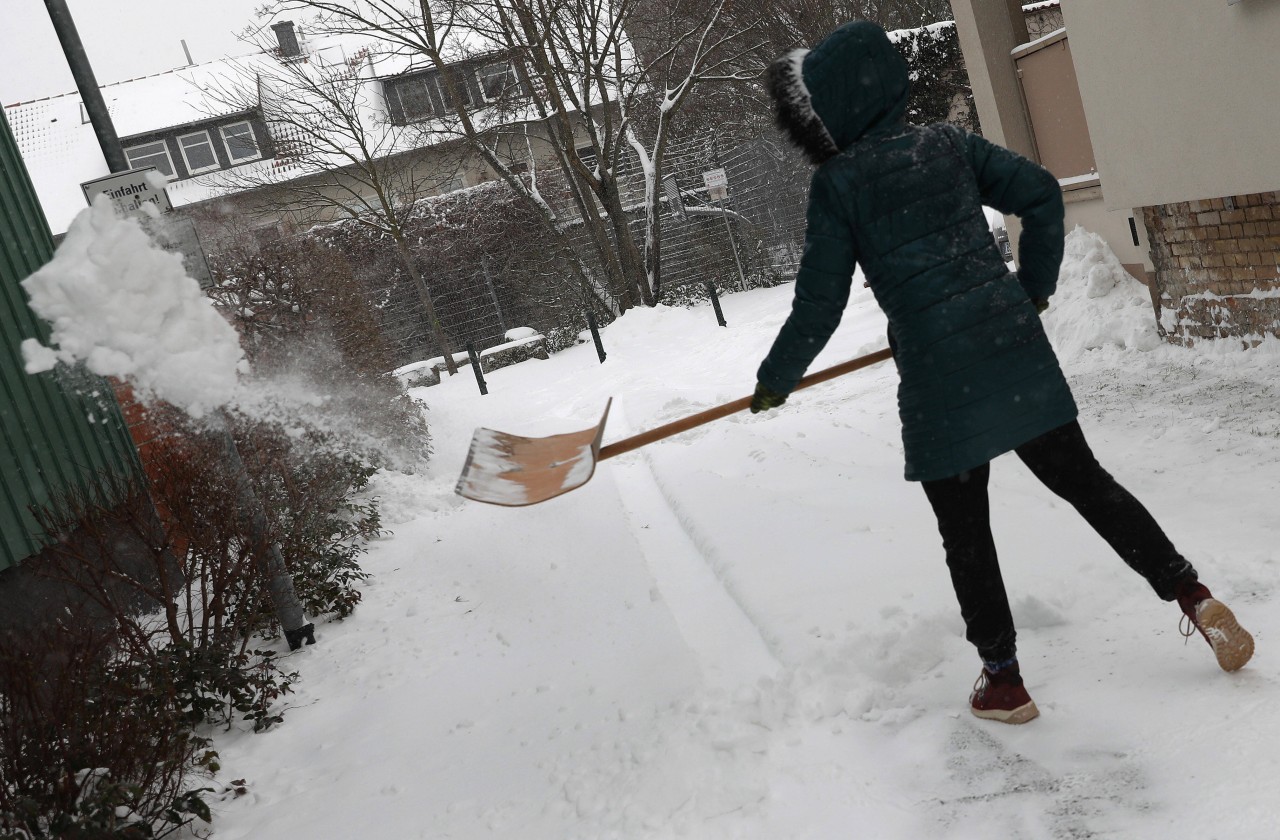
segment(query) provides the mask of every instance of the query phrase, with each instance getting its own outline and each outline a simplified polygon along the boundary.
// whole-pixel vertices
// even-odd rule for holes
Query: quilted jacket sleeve
[[[971,133],[966,133],[965,144],[968,158],[976,177],[984,204],[1004,213],[1018,216],[1023,224],[1018,250],[1018,279],[1031,299],[1048,299],[1055,290],[1064,250],[1064,206],[1061,189],[1055,177],[1046,169],[1026,158]]]
[[[829,167],[822,167],[815,172],[810,187],[805,245],[796,281],[792,310],[757,373],[758,381],[777,394],[786,395],[790,393],[838,326],[848,300],[856,259],[851,230]]]

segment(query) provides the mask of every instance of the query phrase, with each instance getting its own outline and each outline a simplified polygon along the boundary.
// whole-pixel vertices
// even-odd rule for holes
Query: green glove
[[[1046,299],[1033,299],[1032,302],[1036,308],[1038,314],[1043,314],[1049,306],[1049,301]]]
[[[758,383],[750,404],[750,409],[753,414],[758,413],[780,406],[786,402],[787,397],[783,395],[779,395],[773,392],[762,384]]]

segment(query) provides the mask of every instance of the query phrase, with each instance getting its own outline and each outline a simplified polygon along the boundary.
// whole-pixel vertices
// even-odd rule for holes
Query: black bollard
[[[712,281],[706,281],[706,288],[710,298],[719,326],[724,327],[728,327],[723,314],[715,287]]]
[[[592,334],[600,363],[605,363],[606,355],[599,332],[598,324],[594,315],[589,311],[586,316],[590,330]]]
[[[487,387],[481,369],[480,357],[475,348],[474,343],[468,343],[466,347],[475,375],[481,395],[488,395]]]

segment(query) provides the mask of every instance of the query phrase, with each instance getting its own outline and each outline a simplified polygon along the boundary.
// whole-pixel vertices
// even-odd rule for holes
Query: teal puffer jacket
[[[962,473],[1076,418],[1077,409],[1032,301],[1053,294],[1063,253],[1063,205],[1060,186],[1045,168],[949,124],[918,127],[903,122],[909,84],[906,64],[880,27],[859,21],[840,28],[811,52],[797,51],[775,62],[770,78],[782,126],[819,166],[811,181],[805,249],[797,277],[792,311],[758,372],[759,382],[779,394],[789,394],[836,328],[848,299],[855,262],[861,265],[874,296],[888,318],[900,379],[898,395],[908,480],[934,480]],[[1018,273],[1010,273],[995,244],[982,209],[984,204],[1022,219]]]

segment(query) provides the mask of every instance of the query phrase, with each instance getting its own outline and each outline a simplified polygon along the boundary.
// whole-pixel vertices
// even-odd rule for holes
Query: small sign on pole
[[[82,183],[81,188],[90,206],[98,195],[105,194],[110,198],[117,212],[124,216],[139,216],[146,231],[166,250],[181,254],[187,274],[197,280],[201,288],[207,290],[213,286],[213,279],[193,221],[189,218],[164,216],[172,211],[173,207],[156,169],[149,167],[116,173]],[[144,209],[153,206],[164,219],[160,222]]]
[[[117,211],[122,215],[129,215],[140,212],[145,205],[154,205],[162,214],[171,211],[172,206],[166,191],[163,187],[156,187],[148,176],[157,170],[153,167],[119,172],[80,184],[87,202],[91,205],[98,194],[106,194],[112,201]]]
[[[727,199],[727,172],[722,168],[712,170],[703,172],[703,178],[708,190],[710,199],[714,202],[723,201]]]
[[[747,283],[738,254],[737,247],[729,221],[727,208],[725,203],[728,197],[727,186],[727,174],[725,169],[719,168],[703,172],[703,178],[708,190],[709,196],[712,202],[719,203],[740,279],[743,292],[747,289]]]

